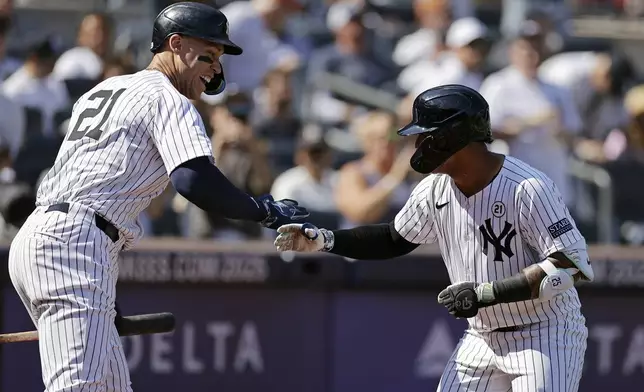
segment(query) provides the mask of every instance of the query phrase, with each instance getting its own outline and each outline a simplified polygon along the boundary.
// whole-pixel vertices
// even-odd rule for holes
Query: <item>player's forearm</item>
[[[517,302],[535,299],[539,298],[539,287],[542,280],[546,277],[546,273],[537,265],[533,265],[526,268],[518,274],[508,278],[495,281],[490,283],[493,291],[494,297],[493,303],[508,303]]]
[[[535,264],[527,267],[517,274],[511,277],[494,281],[480,285],[477,289],[478,297],[483,299],[484,304],[488,306],[500,303],[508,303],[539,299],[543,295],[542,288],[550,289],[544,283],[544,279],[549,275],[540,264]],[[576,269],[576,265],[561,254],[554,254],[548,258],[554,267],[560,269]],[[572,278],[572,282],[577,282],[583,275],[577,272]]]
[[[212,165],[206,157],[200,157],[185,163],[174,170],[170,176],[171,181],[177,192],[201,209],[219,214],[230,219],[254,221],[259,222],[266,217],[267,211],[250,196],[234,186],[216,166]]]
[[[332,231],[333,237],[333,246],[328,252],[355,259],[386,259],[398,257],[409,253],[419,245],[407,241],[399,235],[393,227],[393,223],[387,224],[378,224],[361,226],[350,229]]]

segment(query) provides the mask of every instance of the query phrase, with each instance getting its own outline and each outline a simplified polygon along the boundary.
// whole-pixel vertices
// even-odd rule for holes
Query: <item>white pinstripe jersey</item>
[[[516,158],[506,157],[502,169],[488,186],[473,196],[466,198],[448,175],[430,175],[417,185],[406,204],[395,218],[395,229],[408,241],[419,244],[438,243],[452,283],[467,281],[482,283],[509,277],[518,273],[528,266],[540,262],[553,253],[585,240],[577,228],[554,183],[542,173]],[[581,311],[577,290],[573,288],[548,302],[533,300],[507,304],[500,304],[478,310],[478,315],[467,320],[473,328],[482,331],[504,327],[529,324]]]
[[[40,185],[37,194],[37,205],[49,205],[61,202],[73,202],[86,205],[113,223],[127,239],[125,249],[130,248],[142,235],[142,229],[137,217],[168,185],[170,173],[180,164],[196,157],[207,156],[214,160],[211,143],[200,115],[191,102],[177,91],[166,76],[158,71],[144,70],[134,74],[114,77],[105,80],[84,95],[75,103],[67,134],[53,166],[46,175]]]

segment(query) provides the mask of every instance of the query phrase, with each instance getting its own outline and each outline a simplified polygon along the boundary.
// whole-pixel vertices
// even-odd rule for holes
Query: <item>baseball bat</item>
[[[147,314],[128,316],[124,316],[114,321],[120,336],[126,336],[172,332],[175,326],[175,317],[172,313],[164,312],[166,313]],[[38,341],[38,331],[29,331],[12,333],[0,334],[0,344],[8,343],[34,341]]]

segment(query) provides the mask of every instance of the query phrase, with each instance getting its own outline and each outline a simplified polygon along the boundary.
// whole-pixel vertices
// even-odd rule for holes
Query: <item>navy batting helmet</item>
[[[225,54],[234,55],[241,55],[243,50],[229,39],[229,27],[227,17],[219,10],[206,4],[193,2],[178,2],[167,7],[160,12],[154,21],[151,48],[152,53],[159,53],[166,39],[173,34],[188,36],[223,45]],[[216,75],[206,86],[205,93],[209,95],[220,94],[225,88],[226,84],[222,67],[222,72]]]
[[[478,92],[466,86],[452,84],[429,89],[417,96],[413,104],[413,119],[410,123],[398,131],[399,135],[404,136],[419,135],[415,145],[417,149],[410,161],[412,168],[419,173],[427,174],[432,172],[442,164],[451,156],[463,148],[471,142],[481,142],[492,143],[492,138],[488,103]]]

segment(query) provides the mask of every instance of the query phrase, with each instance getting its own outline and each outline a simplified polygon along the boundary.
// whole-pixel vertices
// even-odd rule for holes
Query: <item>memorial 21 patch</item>
[[[563,234],[573,229],[571,222],[566,218],[564,218],[559,221],[555,223],[548,227],[548,231],[549,231],[553,239],[555,239],[559,237]]]

